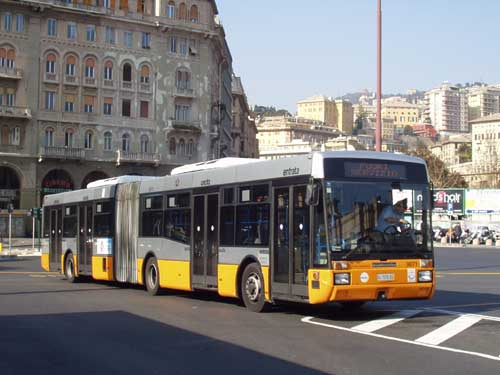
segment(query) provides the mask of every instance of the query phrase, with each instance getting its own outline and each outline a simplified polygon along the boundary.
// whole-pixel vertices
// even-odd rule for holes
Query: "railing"
[[[30,109],[26,107],[6,106],[0,106],[0,117],[7,117],[22,118],[31,119],[31,111]]]
[[[187,97],[191,98],[194,97],[194,89],[190,88],[186,88],[178,87],[176,85],[176,89],[175,92],[176,96],[180,96]]]
[[[23,75],[23,70],[18,68],[12,68],[4,67],[0,67],[0,76],[5,77],[3,78],[22,79]]]
[[[96,80],[97,79],[93,78],[86,77],[84,80],[84,85],[89,86],[95,86],[96,84]]]
[[[160,155],[156,153],[133,152],[121,151],[117,151],[117,164],[126,162],[129,163],[140,163],[155,164],[159,164],[160,159]]]
[[[57,81],[58,79],[57,74],[55,73],[47,73],[46,71],[45,76],[45,80],[50,81]]]
[[[131,82],[122,81],[122,89],[131,90],[133,89],[133,83]]]
[[[75,76],[66,75],[64,78],[64,83],[67,84],[77,84],[77,77]]]
[[[106,87],[110,88],[114,88],[115,84],[114,86],[114,81],[110,80],[104,80],[103,82],[103,86]]]
[[[139,88],[140,91],[143,92],[151,92],[151,87],[149,83],[140,83]]]
[[[172,127],[177,130],[181,130],[191,132],[197,133],[201,133],[201,126],[199,121],[174,120],[172,120]]]
[[[80,148],[59,147],[49,146],[44,146],[41,150],[41,156],[47,158],[51,158],[71,160],[80,160],[85,158],[85,150]]]

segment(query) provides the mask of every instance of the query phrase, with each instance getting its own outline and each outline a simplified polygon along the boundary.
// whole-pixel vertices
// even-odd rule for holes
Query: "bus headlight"
[[[425,271],[419,271],[418,274],[418,281],[421,282],[432,282],[432,271],[427,270]]]
[[[336,273],[334,276],[334,284],[337,285],[349,285],[350,283],[350,273]]]

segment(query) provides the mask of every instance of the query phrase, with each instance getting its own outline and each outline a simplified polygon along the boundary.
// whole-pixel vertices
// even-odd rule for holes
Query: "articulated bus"
[[[45,196],[44,201],[42,267],[48,271],[61,271],[70,283],[87,274],[94,279],[140,284],[153,296],[162,288],[190,291],[212,290],[223,296],[240,298],[250,310],[258,312],[270,303],[281,300],[320,304],[334,301],[353,307],[368,301],[402,299],[426,299],[432,297],[435,287],[434,262],[431,228],[431,186],[424,161],[413,157],[384,153],[343,151],[318,153],[275,160],[262,160],[229,158],[178,167],[169,176],[152,178],[128,176],[94,182],[86,189]]]

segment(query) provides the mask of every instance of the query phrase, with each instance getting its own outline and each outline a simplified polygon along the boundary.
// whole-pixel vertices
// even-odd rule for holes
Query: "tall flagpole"
[[[376,151],[381,151],[382,139],[382,124],[381,109],[382,87],[382,19],[381,0],[378,0],[377,8],[377,109],[376,132]]]

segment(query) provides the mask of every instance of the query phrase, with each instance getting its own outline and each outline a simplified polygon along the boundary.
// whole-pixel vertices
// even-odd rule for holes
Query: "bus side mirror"
[[[319,185],[316,183],[311,183],[307,186],[306,193],[306,197],[305,201],[307,205],[312,206],[317,206],[319,202]]]

